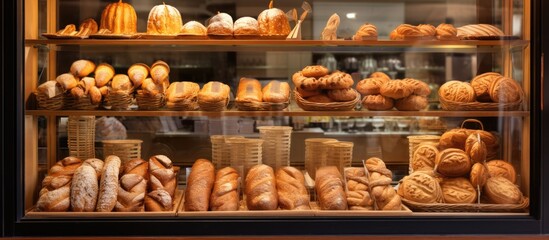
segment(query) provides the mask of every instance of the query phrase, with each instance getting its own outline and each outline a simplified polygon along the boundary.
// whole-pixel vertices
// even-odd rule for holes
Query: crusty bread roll
[[[244,78],[244,77],[240,79],[238,87],[236,101],[249,101],[262,102],[263,100],[261,86],[260,82],[256,79],[248,78]]]
[[[410,175],[404,177],[401,181],[398,189],[398,193],[401,197],[410,201],[421,203],[439,203],[443,201],[442,191],[437,179],[426,172],[422,171],[412,172]]]
[[[153,7],[150,11],[148,16],[147,27],[147,34],[162,34],[173,35],[178,34],[181,30],[183,24],[181,15],[178,9],[170,5],[164,3],[161,5],[157,5]]]
[[[125,74],[118,74],[113,77],[113,79],[111,85],[113,92],[127,93],[131,93],[133,90],[133,85],[131,81],[127,75]]]
[[[492,177],[500,176],[505,178],[514,183],[516,182],[516,172],[513,166],[509,163],[505,161],[501,160],[493,160],[486,163],[487,168],[490,175]]]
[[[96,209],[97,212],[111,212],[114,208],[116,204],[117,200],[119,181],[118,181],[121,162],[120,158],[113,155],[111,155],[106,157],[100,181],[99,188],[99,192]]]
[[[318,200],[319,205],[322,210],[347,210],[347,201],[343,186],[343,182],[342,177],[337,167],[333,166],[325,166],[317,169],[315,179],[315,189],[317,194]]]
[[[98,178],[96,170],[91,166],[87,164],[82,164],[76,171],[73,177],[71,187],[70,201],[71,205],[71,210],[74,212],[94,212],[97,201],[99,191]]]
[[[241,17],[234,22],[234,35],[259,35],[259,26],[258,22],[255,18],[249,17]]]
[[[511,103],[518,102],[522,97],[522,89],[520,85],[514,80],[510,78],[501,76],[493,81],[490,85],[489,91],[490,97],[493,102],[500,103]]]
[[[367,95],[363,98],[362,102],[363,106],[369,110],[379,111],[390,110],[394,107],[394,101],[392,98],[383,96],[383,95],[378,94],[376,95]]]
[[[275,177],[273,169],[267,165],[261,164],[250,168],[246,177],[245,184],[245,189],[247,208],[250,210],[276,210],[278,207],[278,197],[277,193]]]
[[[209,207],[211,211],[235,211],[239,209],[239,194],[238,190],[239,180],[240,177],[237,171],[233,168],[229,167],[225,167],[217,171],[213,188],[209,201],[210,205]]]
[[[197,101],[200,88],[198,84],[193,82],[189,82],[183,81],[185,82],[175,82],[171,83],[166,92],[166,98],[168,102],[175,103],[183,101]]]
[[[265,10],[260,13],[257,19],[258,20],[259,30],[260,35],[265,36],[287,36],[291,31],[289,22],[287,18],[285,13],[281,10],[277,8],[272,8],[270,5],[270,8]]]
[[[478,75],[471,80],[471,85],[473,88],[475,92],[476,98],[479,102],[491,102],[492,100],[490,96],[490,86],[493,81],[502,76],[501,75],[501,74],[493,72],[489,72]]]
[[[226,101],[229,97],[230,91],[230,87],[227,85],[220,82],[215,81],[211,81],[204,85],[202,89],[200,91],[198,95],[198,101],[201,102],[208,102],[213,103],[217,102]]]
[[[356,91],[352,88],[347,88],[345,89],[340,89],[328,90],[327,94],[329,98],[330,98],[335,101],[340,102],[346,102],[355,100],[357,97]]]
[[[396,100],[394,106],[400,111],[417,111],[424,110],[428,105],[428,101],[426,97],[424,96],[414,95],[410,95],[410,96]]]
[[[355,167],[351,168],[346,168],[344,173],[346,181],[346,189],[347,203],[350,210],[373,210],[374,204],[373,200],[369,192],[369,181],[366,175],[364,168]]]
[[[85,77],[87,76],[95,70],[96,66],[92,61],[88,60],[78,60],[74,62],[73,62],[70,68],[70,73],[77,77]]]
[[[70,185],[65,185],[65,186],[49,191],[45,193],[40,196],[36,206],[35,210],[39,212],[43,211],[46,212],[65,212],[69,210],[70,206]]]
[[[77,87],[79,79],[70,73],[65,73],[56,77],[56,81],[61,88],[65,91],[68,91],[75,87]]]
[[[310,77],[319,78],[328,75],[329,71],[327,68],[321,65],[314,65],[312,66],[307,66],[303,68],[301,72],[304,77]]]
[[[440,87],[438,93],[439,97],[445,100],[449,101],[466,103],[470,102],[474,102],[476,98],[475,92],[472,86],[468,83],[455,80],[453,80],[445,83]]]
[[[472,166],[470,174],[470,180],[474,188],[475,187],[479,186],[482,188],[485,184],[488,178],[490,177],[489,172],[485,164],[476,162],[473,166]]]
[[[397,193],[395,189],[391,186],[392,176],[392,172],[388,169],[386,167],[385,163],[381,159],[373,157],[366,160],[365,165],[370,174],[369,177],[369,186],[371,189],[371,194],[375,201],[377,210],[401,210],[402,208],[401,198]]]
[[[368,78],[383,78],[387,80],[391,80],[391,78],[386,74],[382,72],[374,72],[368,76],[370,77]]]
[[[457,36],[461,39],[476,39],[479,37],[492,37],[503,36],[504,34],[500,29],[492,25],[488,24],[470,24],[457,28]]]
[[[272,81],[271,81],[262,89],[263,99],[264,102],[279,103],[289,102],[290,92],[290,87],[288,83],[286,82],[282,82],[274,80]]]
[[[407,97],[411,95],[413,91],[412,87],[406,81],[400,80],[390,80],[392,81],[388,81],[380,87],[380,93],[381,95],[395,99],[399,99]]]
[[[380,89],[383,84],[384,84],[391,79],[379,77],[381,78],[368,78],[364,79],[357,83],[356,90],[364,96],[369,95],[375,95],[380,94]]]
[[[411,163],[412,169],[413,171],[426,170],[433,170],[435,166],[435,164],[436,158],[439,152],[437,148],[437,147],[432,144],[426,143],[422,144],[420,144],[413,153]]]
[[[91,87],[89,92],[90,100],[93,105],[97,105],[97,104],[101,103],[102,95],[100,89],[95,86],[94,86],[92,87]]]
[[[145,210],[144,205],[144,200],[147,188],[147,180],[137,174],[131,173],[129,174],[124,174],[120,179],[120,185],[118,189],[117,201],[114,210],[118,212],[142,212]]]
[[[305,179],[302,173],[297,169],[293,167],[288,166],[280,168],[276,171],[276,186],[278,198],[278,204],[281,209],[290,210],[306,210],[310,209],[309,200],[310,198],[307,190],[305,186]]]
[[[491,203],[500,204],[517,204],[521,202],[522,198],[522,194],[520,190],[517,185],[510,181],[506,178],[501,176],[491,176],[487,181],[484,187],[484,191],[483,192],[488,199]]]
[[[61,212],[68,211],[70,207],[70,190],[73,177],[76,170],[81,166],[82,162],[80,159],[73,157],[67,157],[57,162],[54,166],[53,165],[50,169],[47,176],[42,180],[42,188],[39,194],[39,198],[35,208],[36,211],[57,212]]]
[[[169,211],[173,210],[173,205],[174,205],[172,196],[166,191],[162,189],[158,189],[153,191],[152,191],[147,194],[144,199],[145,210],[148,211],[154,212],[165,211]]]
[[[104,163],[102,160],[95,158],[91,158],[86,160],[83,162],[83,165],[87,165],[93,168],[95,171],[98,178],[101,176],[104,165]]]
[[[469,136],[471,134],[475,131],[473,130],[461,128],[456,128],[445,132],[441,137],[439,141],[439,148],[443,150],[449,148],[465,149],[465,144],[466,140]]]
[[[143,63],[137,63],[132,65],[131,65],[127,72],[127,74],[134,86],[136,88],[140,87],[145,79],[149,76],[149,72],[150,70],[149,66]]]
[[[415,39],[423,37],[424,35],[417,26],[410,25],[408,24],[401,24],[390,33],[390,39],[393,40]]]
[[[213,165],[209,160],[203,159],[199,159],[194,162],[190,175],[189,174],[187,181],[187,185],[185,193],[185,211],[208,211],[209,207],[209,201],[215,179],[215,169]]]
[[[476,188],[470,183],[468,179],[461,177],[456,178],[444,178],[440,184],[442,191],[445,204],[446,203],[452,204],[467,203],[473,203],[477,202],[477,192]]]
[[[173,166],[172,161],[167,157],[163,155],[155,155],[150,158],[148,162],[149,164],[149,192],[160,189],[164,190],[169,193],[172,198],[174,198],[177,185],[176,173]]]
[[[470,158],[463,150],[454,148],[449,148],[442,151],[437,155],[436,162],[436,166],[435,168],[437,172],[447,177],[460,177],[465,175],[470,172],[472,164]]]
[[[100,88],[104,86],[113,78],[115,74],[115,70],[114,69],[110,64],[106,63],[101,63],[96,67],[94,76],[96,81],[96,86]]]
[[[146,78],[142,83],[141,88],[144,94],[148,94],[154,96],[158,94],[164,93],[164,91],[163,84],[157,84],[151,79],[153,78]]]
[[[336,71],[329,75],[323,77],[319,79],[321,84],[320,88],[325,89],[331,90],[336,89],[345,89],[353,87],[354,81],[350,75],[346,73],[340,71]]]
[[[207,35],[207,31],[206,27],[202,24],[198,22],[194,21],[190,21],[186,23],[185,23],[182,28],[181,30],[181,34],[193,35],[200,36],[205,36]]]
[[[146,180],[149,179],[149,167],[148,162],[142,159],[130,159],[123,164],[121,170],[121,175],[134,174],[136,174],[142,177]]]
[[[233,35],[234,26],[233,25],[233,20],[231,16],[225,13],[219,13],[210,19],[207,29],[208,36],[209,35]]]

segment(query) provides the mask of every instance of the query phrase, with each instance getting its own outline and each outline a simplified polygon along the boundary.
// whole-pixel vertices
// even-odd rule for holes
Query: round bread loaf
[[[417,95],[410,95],[410,96],[400,99],[396,100],[395,105],[396,108],[401,111],[418,111],[423,110],[427,107],[428,103],[428,101],[426,97]]]
[[[513,183],[517,182],[516,181],[516,172],[513,166],[509,163],[505,161],[501,160],[493,160],[486,163],[489,173],[491,177],[501,176],[506,178]]]
[[[391,80],[391,78],[386,74],[382,72],[372,72],[374,73],[370,74],[369,78],[383,78],[387,80]]]
[[[437,203],[442,202],[442,191],[440,187],[439,183],[435,178],[424,172],[415,172],[403,178],[400,183],[397,193],[403,198],[414,202],[423,203]]]
[[[362,102],[363,106],[367,108],[369,110],[379,111],[390,110],[393,108],[394,104],[394,100],[391,98],[383,96],[379,94],[377,95],[368,95],[363,98]]]
[[[519,188],[515,184],[504,177],[498,176],[493,177],[489,178],[486,183],[484,187],[484,191],[483,192],[489,201],[496,204],[518,204],[522,199],[522,194]]]
[[[411,95],[413,91],[412,87],[406,82],[401,80],[391,80],[393,81],[388,81],[384,84],[381,86],[380,91],[381,95],[395,99],[399,99],[407,97]]]
[[[260,35],[265,36],[287,36],[291,30],[290,25],[285,13],[281,10],[277,8],[271,8],[265,10],[260,13],[257,19],[258,20],[259,28]]]
[[[351,101],[357,98],[357,96],[356,91],[352,88],[349,88],[345,89],[341,89],[329,90],[328,93],[328,97],[329,97],[333,100],[339,102],[346,102]]]
[[[488,151],[485,143],[481,140],[480,135],[481,134],[479,134],[474,133],[469,135],[469,136],[466,140],[465,149],[465,151],[474,163],[481,163],[485,161],[486,160]]]
[[[391,79],[389,79],[384,78],[380,77],[375,77],[377,78],[367,78],[362,80],[358,82],[356,87],[357,91],[363,95],[363,96],[370,95],[375,95],[380,94],[380,89],[383,84],[384,84]]]
[[[470,174],[470,180],[472,184],[474,187],[478,186],[483,187],[490,176],[489,175],[488,169],[486,167],[483,163],[479,163],[477,162],[472,166]]]
[[[521,88],[517,82],[513,79],[501,76],[493,81],[490,86],[490,91],[489,89],[490,96],[493,102],[502,103],[511,103],[518,102],[521,98],[522,93]]]
[[[463,150],[454,148],[450,148],[442,151],[437,155],[435,168],[437,172],[447,177],[460,177],[465,175],[469,173],[471,169],[471,162],[469,157]]]
[[[449,204],[458,203],[473,203],[477,202],[477,191],[475,187],[470,183],[468,179],[461,177],[456,178],[446,178],[440,183],[445,203],[451,203]]]
[[[471,80],[471,86],[472,86],[474,90],[476,95],[476,99],[480,102],[492,102],[489,91],[490,87],[490,86],[493,81],[501,76],[501,74],[493,72],[488,72],[477,76]]]
[[[466,103],[475,101],[475,92],[472,86],[468,83],[455,80],[447,82],[440,87],[438,93],[440,98],[449,101],[459,102]]]
[[[303,76],[307,77],[311,77],[318,78],[328,75],[329,71],[327,68],[321,65],[315,65],[313,66],[307,66],[304,68],[303,68],[301,72]]]
[[[411,86],[412,90],[412,94],[422,96],[428,96],[430,93],[431,95],[431,90],[428,85],[428,84],[422,81],[416,79],[410,78],[406,78],[402,80],[406,82]]]
[[[207,31],[206,27],[202,24],[196,21],[190,21],[186,23],[185,23],[182,28],[181,31],[182,34],[194,35],[201,36],[205,36],[207,35]]]
[[[292,76],[292,80],[297,89],[308,91],[314,91],[319,89],[321,85],[321,81],[319,79],[312,77],[305,77],[302,72],[303,71],[295,72]]]
[[[259,33],[259,28],[258,23],[256,19],[251,17],[241,17],[234,22],[234,35],[258,35]]]
[[[464,150],[465,148],[465,144],[466,140],[470,134],[474,132],[474,130],[467,129],[461,128],[456,128],[445,132],[441,137],[439,141],[439,148],[442,149],[452,148],[456,148]]]
[[[411,163],[413,171],[424,170],[433,170],[435,165],[436,158],[439,152],[437,148],[437,147],[432,144],[426,143],[424,143],[417,147],[418,148],[414,151],[412,159],[412,163]]]

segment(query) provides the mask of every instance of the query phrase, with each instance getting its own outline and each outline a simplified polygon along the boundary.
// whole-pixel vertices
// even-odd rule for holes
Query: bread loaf
[[[505,178],[514,183],[516,182],[516,172],[513,166],[509,163],[505,161],[501,160],[493,160],[486,163],[487,168],[490,175],[492,177],[500,176]]]
[[[121,170],[121,175],[133,174],[137,174],[137,175],[142,177],[146,180],[150,179],[149,178],[149,167],[148,162],[143,160],[144,159],[130,159],[123,164]]]
[[[147,34],[162,34],[173,35],[178,34],[181,30],[183,24],[180,12],[174,7],[170,5],[163,4],[161,5],[157,5],[153,7],[149,13],[147,25]]]
[[[292,76],[292,80],[295,86],[298,90],[309,91],[314,91],[318,90],[321,86],[321,81],[318,79],[314,77],[305,77],[302,72],[303,71],[295,72]]]
[[[106,63],[101,63],[96,67],[94,76],[96,81],[96,86],[100,88],[104,86],[113,78],[115,74],[115,70],[114,69],[110,64]]]
[[[322,90],[318,90],[320,89],[310,91],[299,89],[301,88],[296,88],[297,92],[302,98],[306,98],[322,94]]]
[[[261,86],[260,82],[256,79],[248,78],[241,78],[238,87],[236,101],[243,101],[245,102],[249,101],[262,102],[263,100]]]
[[[87,164],[82,164],[76,171],[74,175],[72,180],[70,198],[71,208],[73,212],[94,212],[97,201],[99,191],[98,178],[96,170],[91,166]]]
[[[432,176],[423,171],[412,172],[410,175],[404,177],[401,181],[398,189],[398,193],[401,197],[410,201],[421,203],[438,203],[443,202],[442,191],[438,181]]]
[[[163,155],[154,155],[149,160],[149,175],[150,179],[149,186],[149,192],[160,189],[164,190],[169,193],[172,198],[175,196],[175,192],[177,187],[177,183],[176,174],[171,160],[167,157]]]
[[[215,169],[213,165],[209,160],[203,159],[199,159],[194,162],[190,175],[189,174],[187,181],[187,185],[185,193],[185,211],[208,211],[209,207],[209,201],[215,179]]]
[[[344,191],[342,177],[337,167],[333,166],[325,166],[317,169],[315,179],[315,189],[317,194],[318,200],[319,205],[322,210],[347,210],[347,200],[346,195]]]
[[[427,37],[432,37],[434,38],[436,34],[436,29],[433,25],[429,24],[419,24],[417,27],[422,34]]]
[[[494,80],[491,84],[489,90],[490,97],[493,102],[500,103],[514,103],[520,101],[522,97],[522,90],[520,85],[513,79],[501,76]]]
[[[413,26],[408,24],[401,24],[390,33],[390,39],[393,40],[404,40],[408,38],[419,38],[424,36],[424,35],[419,29],[417,26]]]
[[[487,181],[484,187],[484,193],[491,203],[500,204],[519,204],[522,200],[522,194],[518,186],[513,183],[504,177],[498,176],[491,176]]]
[[[288,83],[286,82],[282,82],[274,80],[272,81],[271,81],[262,89],[263,99],[264,102],[279,103],[284,103],[289,101],[290,93],[290,87]]]
[[[97,178],[99,179],[100,175],[101,176],[104,165],[104,163],[102,160],[95,158],[91,158],[86,160],[83,162],[83,165],[87,165],[91,167],[95,170]]]
[[[469,83],[454,80],[444,83],[439,89],[438,94],[440,98],[449,101],[466,103],[470,102],[474,102],[476,98],[475,92],[473,88]]]
[[[165,211],[172,211],[173,209],[173,199],[171,195],[166,191],[162,189],[159,189],[152,191],[147,194],[144,199],[145,210],[148,211],[154,212]]]
[[[163,84],[167,82],[169,86],[169,78],[170,68],[169,66],[166,62],[159,60],[157,61],[151,65],[150,72],[151,77],[153,81],[157,84]]]
[[[501,75],[501,74],[493,72],[488,72],[479,75],[475,77],[471,80],[471,85],[473,88],[475,92],[476,98],[479,102],[490,102],[492,101],[490,95],[490,86],[493,81],[502,76]]]
[[[185,101],[196,102],[198,98],[198,94],[200,90],[199,84],[192,82],[184,82],[175,82],[171,83],[167,90],[166,94],[166,98],[168,102],[175,103]]]
[[[95,70],[96,66],[92,61],[86,60],[78,60],[74,62],[73,62],[70,68],[70,73],[75,76],[78,77],[85,77],[87,76]]]
[[[412,94],[420,96],[427,96],[431,94],[431,89],[430,89],[428,84],[420,80],[415,79],[411,78],[406,78],[402,80],[407,83],[408,83],[412,90]]]
[[[260,35],[265,36],[287,36],[291,31],[289,22],[287,18],[285,13],[281,10],[277,8],[273,8],[271,3],[268,9],[265,10],[260,13],[257,19],[258,20],[259,30]]]
[[[207,29],[208,36],[209,35],[221,35],[232,36],[234,28],[233,24],[233,20],[231,16],[225,13],[219,13],[210,19]]]
[[[247,208],[250,210],[276,210],[278,207],[278,197],[277,193],[275,177],[273,169],[267,165],[261,164],[253,167],[248,171],[245,182],[245,189]]]
[[[437,155],[436,162],[436,166],[435,168],[437,172],[445,176],[450,177],[458,177],[463,176],[470,172],[472,164],[469,156],[461,149],[450,148],[442,151]]]
[[[468,179],[460,177],[456,178],[446,178],[440,183],[443,195],[444,201],[446,203],[454,204],[467,203],[473,203],[477,202],[477,192],[476,188],[470,183]]]
[[[97,212],[111,212],[114,208],[116,204],[118,192],[119,182],[118,182],[120,166],[121,166],[121,161],[119,157],[112,155],[106,157],[105,162],[100,181],[99,188],[99,192],[97,204],[96,209]]]
[[[101,17],[100,25],[100,29],[107,29],[114,34],[133,34],[137,32],[137,16],[134,8],[128,3],[124,3],[120,0],[119,2],[114,2],[107,5],[103,11]]]
[[[39,94],[43,94],[47,96],[49,97],[47,98],[52,98],[59,95],[63,93],[63,91],[56,81],[46,81],[46,82],[38,86],[37,91]]]
[[[380,94],[386,97],[389,97],[395,99],[399,99],[407,97],[411,95],[413,91],[412,87],[405,81],[401,80],[390,80],[392,81],[388,81],[380,87]]]
[[[472,184],[475,188],[478,186],[482,188],[485,184],[487,180],[490,176],[488,170],[485,165],[485,164],[476,162],[473,166],[472,166],[470,174],[470,180]]]
[[[241,17],[234,22],[234,34],[235,36],[240,35],[259,35],[259,27],[258,22],[255,18],[249,17]]]
[[[312,66],[307,66],[303,68],[301,72],[304,77],[310,77],[319,78],[328,75],[329,71],[327,68],[321,65],[314,65]]]
[[[123,74],[118,74],[113,77],[113,79],[111,84],[113,92],[126,93],[130,94],[133,90],[133,85],[131,81],[127,75]]]
[[[42,188],[39,194],[39,198],[35,209],[36,211],[57,212],[61,212],[68,211],[70,207],[70,191],[72,179],[75,171],[81,166],[82,162],[80,159],[73,157],[67,157],[59,161],[49,169],[47,176],[42,180]]]
[[[378,35],[377,29],[375,25],[367,23],[360,26],[360,27],[355,34],[354,36],[353,34],[353,40],[362,40],[366,39],[371,40],[377,39]]]
[[[57,75],[56,81],[61,88],[65,91],[68,91],[75,87],[77,87],[79,79],[74,76],[70,73],[65,73],[58,76]]]
[[[475,131],[468,129],[460,128],[456,128],[445,132],[441,137],[439,141],[439,148],[443,150],[449,148],[455,148],[464,150],[465,149],[465,145],[466,139]]]
[[[456,40],[458,39],[457,34],[457,30],[453,25],[449,24],[442,23],[438,25],[436,29],[436,35],[437,39],[442,40]]]
[[[41,195],[36,205],[35,210],[39,212],[65,212],[69,210],[70,206],[70,188],[69,184],[64,186],[48,192]]]
[[[115,211],[124,212],[141,212],[145,210],[144,205],[144,199],[147,192],[147,181],[149,177],[148,168],[148,163],[141,159],[131,159],[124,163],[121,168],[121,174],[118,191],[117,202],[115,206]]]
[[[153,78],[146,78],[142,83],[141,87],[142,91],[144,94],[148,94],[154,96],[155,96],[158,94],[164,93],[164,89],[162,84],[157,84],[151,79]]]
[[[368,95],[363,98],[362,102],[363,106],[369,110],[379,111],[390,110],[393,108],[394,104],[394,100],[391,98],[383,96],[383,95],[378,94],[376,95]]]
[[[276,171],[276,186],[278,197],[278,204],[281,209],[290,210],[306,210],[310,209],[309,200],[309,195],[307,190],[305,186],[305,179],[302,172],[293,167],[288,166],[280,168]]]
[[[347,191],[346,192],[348,206],[350,210],[373,210],[374,202],[370,195],[369,190],[369,182],[365,172],[364,168],[358,168],[355,167],[351,168],[346,168],[344,173],[345,175]]]
[[[330,17],[327,22],[325,27],[321,33],[321,40],[329,41],[330,40],[337,40],[337,30],[339,26],[340,22],[340,18],[338,14],[334,12]]]
[[[342,102],[346,102],[355,100],[357,97],[356,91],[352,88],[348,88],[346,89],[340,89],[328,90],[328,97],[335,101]]]
[[[352,87],[354,83],[354,81],[350,75],[346,73],[338,71],[336,71],[329,75],[323,77],[319,79],[320,81],[320,88],[325,89],[333,90],[334,89],[347,89]]]
[[[198,22],[194,21],[190,21],[186,23],[185,23],[182,28],[181,30],[181,34],[193,35],[200,36],[205,36],[207,35],[207,31],[206,27],[202,24]]]
[[[229,167],[225,167],[217,171],[213,188],[210,198],[210,211],[235,211],[239,209],[239,194],[238,190],[239,180],[240,177],[237,171],[233,168]]]
[[[200,91],[198,95],[198,101],[203,102],[208,102],[213,103],[217,102],[226,101],[229,97],[230,91],[230,87],[227,85],[220,82],[215,81],[211,81],[204,85],[202,89]]]
[[[376,206],[378,210],[401,210],[402,208],[401,198],[397,193],[395,189],[391,185],[392,177],[392,173],[388,168],[387,170],[385,163],[381,159],[373,157],[366,160],[365,165],[369,172],[369,186],[371,190],[371,195],[375,200]]]
[[[426,143],[427,144],[422,144],[417,147],[417,149],[413,152],[411,165],[413,170],[413,171],[424,170],[433,170],[435,166],[435,164],[436,158],[439,152],[436,146]]]
[[[482,163],[486,161],[488,152],[486,145],[481,139],[479,134],[475,134],[473,133],[466,139],[465,150],[466,153],[470,156],[471,160],[475,163]]]

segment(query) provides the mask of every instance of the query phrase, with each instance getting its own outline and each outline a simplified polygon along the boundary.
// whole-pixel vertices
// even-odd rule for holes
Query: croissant
[[[392,178],[392,174],[390,170],[386,168],[385,163],[381,159],[377,158],[371,158],[366,161],[365,165],[370,174],[369,178],[369,182],[372,196],[375,200],[377,209],[380,210],[401,210],[401,199],[394,188],[391,185]]]

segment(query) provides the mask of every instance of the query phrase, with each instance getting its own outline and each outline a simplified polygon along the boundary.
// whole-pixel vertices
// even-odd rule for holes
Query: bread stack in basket
[[[289,94],[290,88],[288,83],[274,80],[269,82],[265,87],[261,88],[261,84],[257,79],[249,78],[241,78],[238,87],[236,99],[236,106],[241,110],[282,110],[288,106],[289,102]]]

